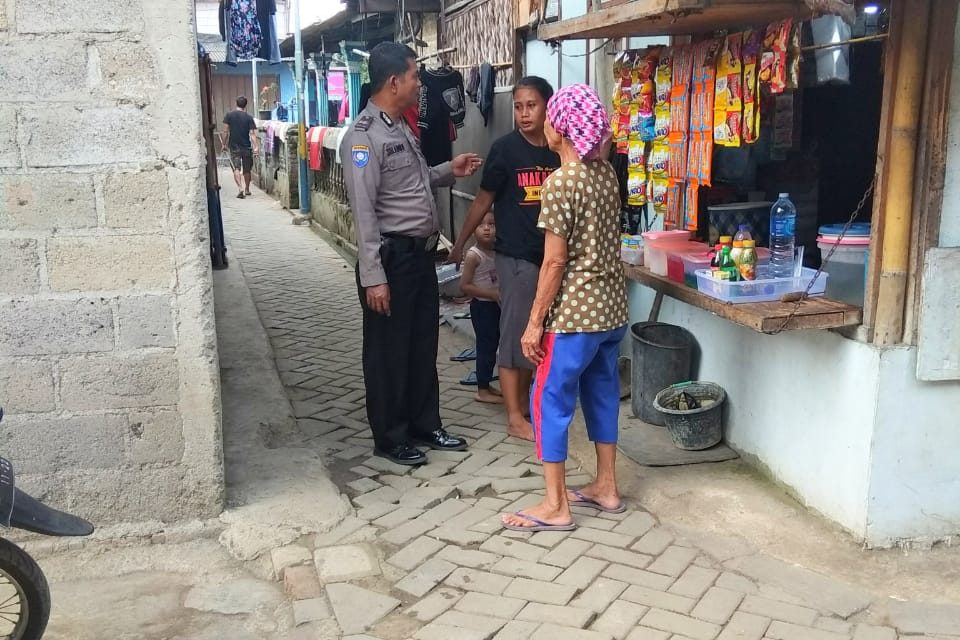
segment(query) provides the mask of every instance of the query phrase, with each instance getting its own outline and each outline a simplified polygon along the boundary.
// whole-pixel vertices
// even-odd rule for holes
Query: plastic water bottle
[[[794,257],[796,218],[796,209],[787,193],[781,193],[778,200],[771,209],[770,222],[770,266],[771,276],[775,278],[788,278],[793,276],[795,259]]]

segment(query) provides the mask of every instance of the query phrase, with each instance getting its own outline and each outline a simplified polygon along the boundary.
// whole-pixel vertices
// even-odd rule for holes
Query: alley
[[[351,499],[357,511],[332,530],[309,540],[313,548],[290,554],[291,564],[313,558],[314,564],[286,569],[287,592],[311,594],[315,568],[343,635],[388,640],[448,638],[621,639],[761,639],[884,640],[898,637],[894,629],[882,625],[893,619],[905,633],[956,634],[956,610],[928,606],[920,616],[916,610],[874,605],[867,593],[808,571],[795,575],[776,566],[746,568],[758,581],[725,569],[715,558],[676,536],[638,505],[620,516],[579,511],[577,532],[524,534],[503,531],[498,516],[537,501],[542,478],[530,444],[507,438],[496,408],[474,403],[471,390],[457,384],[467,367],[448,360],[470,342],[442,326],[439,360],[443,413],[448,428],[471,439],[469,453],[431,453],[431,464],[412,470],[370,456],[372,445],[365,419],[360,363],[360,319],[352,268],[306,226],[299,226],[261,194],[252,199],[225,203],[225,225],[235,261],[241,264],[274,353],[300,429],[309,446],[325,453],[333,480]],[[567,482],[574,486],[588,479],[571,460]]]
[[[256,190],[252,199],[223,201],[231,267],[216,274],[227,508],[219,517],[203,521],[106,526],[92,540],[44,540],[28,543],[50,580],[54,606],[47,637],[56,640],[214,640],[449,640],[762,640],[957,640],[960,636],[960,608],[956,604],[956,550],[862,553],[843,535],[824,535],[823,523],[794,503],[778,497],[739,466],[703,465],[653,473],[623,459],[621,470],[629,511],[619,515],[577,511],[578,531],[528,534],[503,531],[498,514],[538,501],[542,481],[531,444],[507,438],[497,408],[474,403],[470,389],[457,384],[470,365],[449,362],[470,340],[443,326],[439,358],[444,419],[451,430],[471,439],[469,453],[431,453],[431,464],[412,470],[374,457],[363,408],[360,324],[352,271],[344,259],[307,226],[296,226],[276,202]],[[586,481],[584,439],[576,427],[568,480],[573,485]]]

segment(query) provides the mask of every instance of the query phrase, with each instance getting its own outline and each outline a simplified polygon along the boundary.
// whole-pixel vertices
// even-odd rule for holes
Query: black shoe
[[[374,449],[374,455],[385,458],[397,464],[403,465],[414,466],[424,464],[428,461],[425,454],[415,447],[405,444],[394,447],[389,450]]]
[[[418,444],[422,444],[436,450],[457,451],[464,451],[467,447],[467,441],[460,437],[450,435],[444,429],[440,428],[426,435],[418,435],[413,437]]]

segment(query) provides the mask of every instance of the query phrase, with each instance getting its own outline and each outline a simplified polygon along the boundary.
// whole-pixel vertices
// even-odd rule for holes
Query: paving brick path
[[[334,615],[345,637],[355,640],[523,640],[734,640],[895,640],[895,629],[865,623],[883,621],[863,610],[871,603],[839,589],[837,597],[819,597],[817,583],[798,592],[729,571],[703,551],[677,539],[637,504],[620,516],[577,509],[575,532],[514,533],[501,529],[499,514],[536,503],[542,496],[540,471],[531,444],[507,437],[498,408],[474,403],[472,391],[456,383],[469,369],[448,359],[467,345],[466,339],[442,326],[439,359],[443,416],[449,429],[470,439],[469,452],[430,452],[430,464],[414,470],[371,456],[372,442],[365,420],[363,383],[360,364],[361,323],[353,275],[341,257],[306,227],[295,226],[262,195],[226,207],[227,236],[242,265],[256,304],[275,351],[278,368],[308,443],[328,455],[331,475],[357,511],[330,532],[272,554],[300,621]],[[568,481],[573,486],[588,481],[571,460]]]

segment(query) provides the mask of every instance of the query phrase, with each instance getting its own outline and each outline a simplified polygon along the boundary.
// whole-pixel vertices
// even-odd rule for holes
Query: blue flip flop
[[[569,505],[573,507],[575,506],[593,508],[607,513],[618,514],[625,512],[627,508],[626,504],[622,501],[617,507],[613,508],[605,507],[595,500],[586,496],[578,490],[570,491],[579,499],[574,501],[569,501]]]
[[[560,525],[552,525],[519,511],[513,515],[515,515],[529,522],[533,523],[533,526],[514,525],[503,523],[504,527],[509,530],[523,532],[561,531],[572,531],[576,529],[576,524],[572,522]]]

